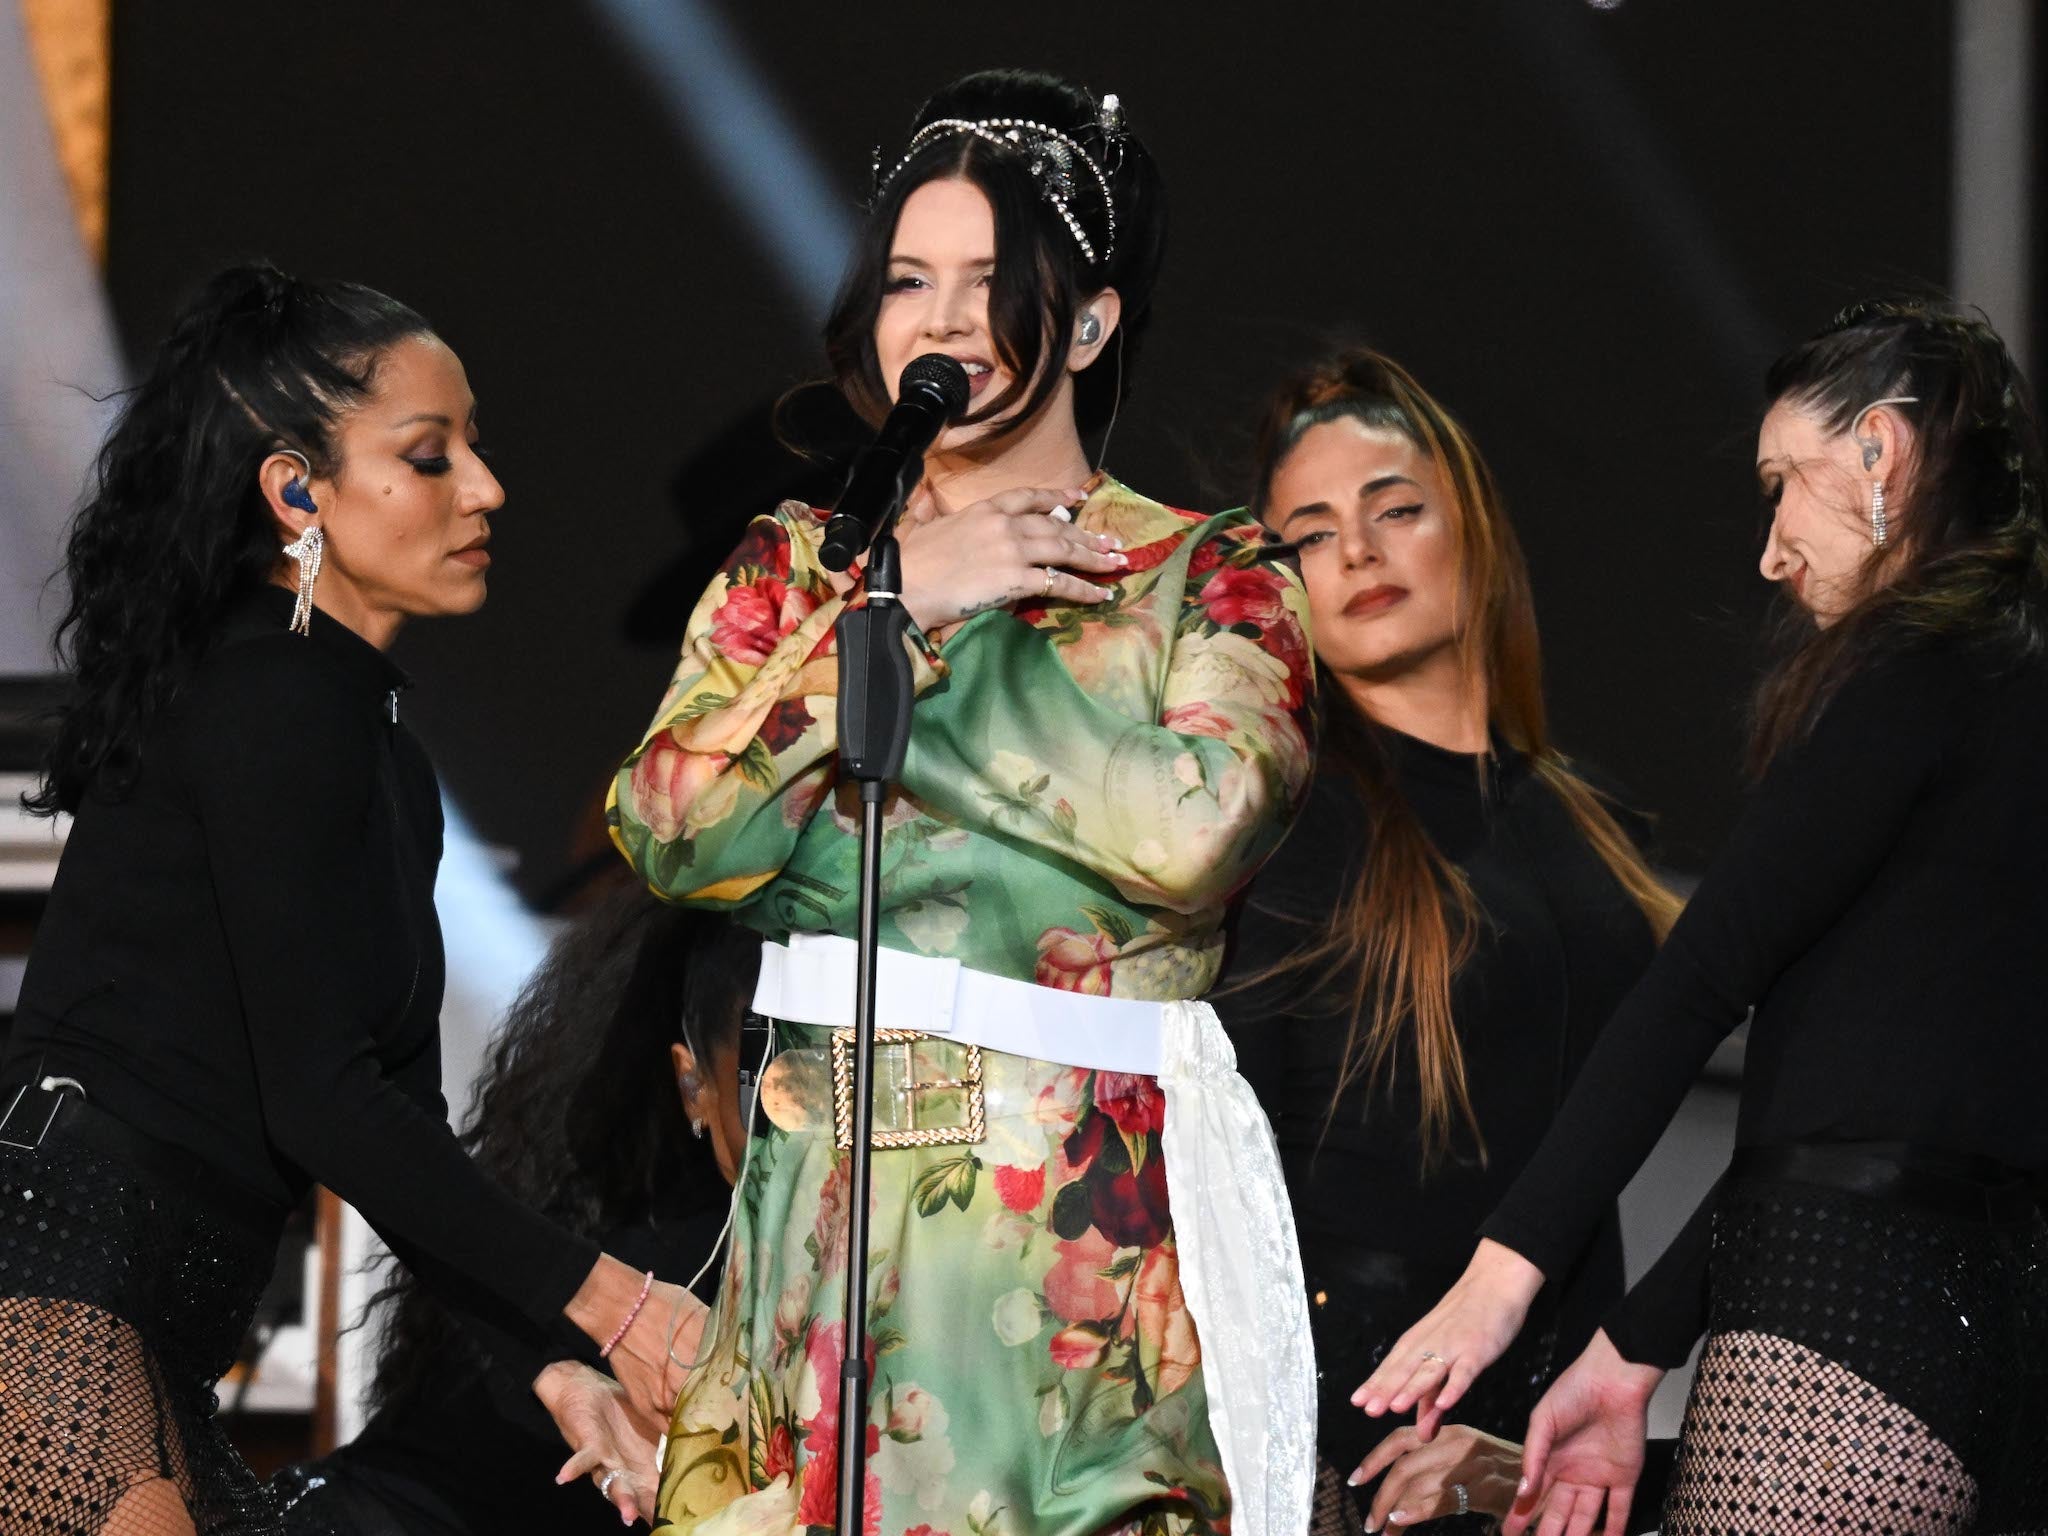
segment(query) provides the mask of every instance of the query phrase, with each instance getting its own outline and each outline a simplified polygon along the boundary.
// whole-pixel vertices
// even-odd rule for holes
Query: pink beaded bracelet
[[[615,1332],[600,1350],[600,1359],[608,1359],[640,1313],[650,1293],[655,1274],[651,1269],[645,1274],[639,1296]]]

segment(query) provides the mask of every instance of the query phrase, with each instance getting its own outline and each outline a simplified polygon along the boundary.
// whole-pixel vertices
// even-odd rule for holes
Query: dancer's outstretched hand
[[[1351,1476],[1352,1485],[1361,1485],[1385,1472],[1364,1527],[1369,1532],[1420,1524],[1460,1512],[1455,1490],[1460,1485],[1466,1490],[1466,1510],[1499,1517],[1507,1514],[1513,1503],[1521,1474],[1521,1447],[1463,1424],[1446,1425],[1434,1439],[1424,1443],[1414,1426],[1400,1426],[1379,1443]]]
[[[1497,1359],[1519,1330],[1543,1281],[1542,1272],[1512,1249],[1483,1239],[1465,1273],[1426,1316],[1402,1335],[1369,1378],[1354,1393],[1350,1401],[1371,1416],[1415,1410],[1418,1435],[1424,1442],[1434,1437],[1446,1411],[1455,1405],[1478,1374]]]
[[[547,1366],[534,1381],[534,1389],[573,1453],[554,1479],[560,1485],[586,1476],[619,1511],[624,1523],[653,1518],[657,1491],[655,1442],[641,1432],[627,1406],[625,1389],[615,1380],[580,1363],[561,1361]]]
[[[1664,1373],[1661,1368],[1625,1361],[1601,1329],[1578,1358],[1552,1384],[1532,1413],[1523,1459],[1523,1489],[1502,1528],[1506,1536],[1518,1536],[1535,1522],[1538,1536],[1589,1536],[1605,1508],[1604,1536],[1623,1536],[1645,1454],[1648,1403]]]

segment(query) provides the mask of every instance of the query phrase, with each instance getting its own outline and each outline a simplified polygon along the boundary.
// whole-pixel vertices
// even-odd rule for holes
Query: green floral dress
[[[1061,989],[1161,1001],[1199,996],[1219,969],[1225,904],[1280,839],[1308,779],[1311,671],[1304,592],[1243,513],[1205,518],[1161,506],[1105,480],[1075,516],[1079,526],[1121,536],[1131,563],[1104,605],[1032,604],[980,614],[915,661],[919,698],[905,771],[885,814],[882,944]],[[873,1163],[868,1531],[895,1536],[1226,1530],[1230,1505],[1207,1420],[1199,1338],[1182,1297],[1160,1142],[1163,1097],[1155,1079],[982,1052],[987,1128],[979,1144],[877,1150]],[[792,503],[753,524],[692,615],[680,665],[646,740],[618,773],[610,821],[619,846],[659,894],[732,911],[768,936],[856,931],[857,805],[836,775],[834,620],[862,594],[817,563],[823,515]],[[771,1128],[751,1143],[722,1292],[670,1426],[657,1530],[781,1532],[833,1525],[848,1164],[835,1145],[827,1031],[788,1023],[762,1100]],[[957,1077],[959,1045],[932,1041],[878,1052],[878,1128],[912,1083]],[[920,1099],[920,1116],[947,1112],[941,1090]]]

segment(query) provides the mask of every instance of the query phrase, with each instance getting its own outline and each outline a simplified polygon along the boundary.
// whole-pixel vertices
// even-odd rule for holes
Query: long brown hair
[[[1842,311],[1825,329],[1776,360],[1765,378],[1766,405],[1788,403],[1814,414],[1833,433],[1851,431],[1872,402],[1889,397],[1915,431],[1914,467],[1909,483],[1893,488],[1901,535],[1867,557],[1850,611],[1823,629],[1801,610],[1789,613],[1781,635],[1782,659],[1766,674],[1754,701],[1750,767],[1759,776],[1781,748],[1801,737],[1846,678],[1881,652],[1922,637],[1960,636],[2012,657],[2048,652],[2048,524],[2044,524],[2044,494],[2048,489],[2040,430],[2024,379],[2007,347],[1981,314],[1932,297],[1867,300]]]
[[[1324,752],[1355,778],[1371,821],[1365,869],[1320,936],[1280,965],[1315,989],[1349,990],[1349,1028],[1330,1114],[1354,1082],[1376,1087],[1393,1072],[1399,1044],[1412,1037],[1423,1113],[1421,1137],[1426,1165],[1447,1152],[1455,1118],[1464,1120],[1485,1158],[1451,1006],[1452,979],[1473,951],[1479,913],[1463,873],[1430,841],[1395,780],[1383,732],[1330,677],[1323,678]],[[1466,430],[1398,363],[1369,349],[1354,349],[1315,363],[1288,380],[1270,399],[1256,440],[1254,512],[1264,516],[1268,488],[1281,462],[1312,426],[1342,418],[1401,432],[1441,467],[1452,490],[1451,520],[1460,572],[1458,648],[1465,676],[1484,683],[1493,731],[1527,760],[1534,775],[1562,802],[1580,833],[1645,916],[1660,943],[1681,905],[1655,878],[1600,796],[1550,743],[1541,684],[1540,648],[1526,564],[1491,472]]]

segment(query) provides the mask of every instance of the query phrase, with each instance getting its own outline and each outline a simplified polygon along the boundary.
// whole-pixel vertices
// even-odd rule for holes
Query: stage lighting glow
[[[852,246],[853,230],[844,199],[834,191],[725,21],[707,0],[591,0],[592,7],[617,35],[628,57],[659,89],[672,124],[745,215],[789,287],[810,311],[822,316],[834,292]]]

